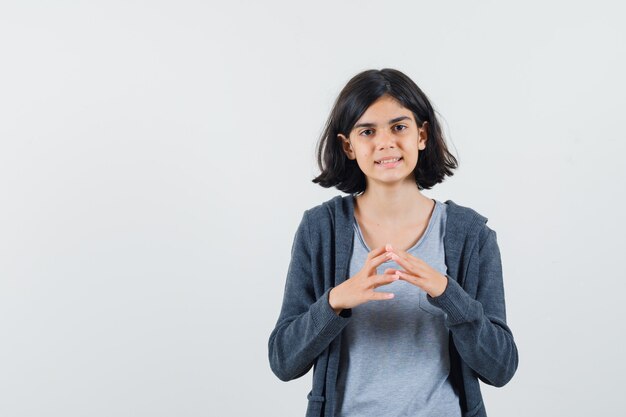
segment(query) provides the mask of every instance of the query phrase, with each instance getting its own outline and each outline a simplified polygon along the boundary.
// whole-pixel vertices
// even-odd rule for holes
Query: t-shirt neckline
[[[430,232],[433,227],[434,222],[439,213],[440,209],[440,204],[436,199],[431,199],[435,202],[435,206],[431,215],[426,229],[418,241],[410,248],[405,251],[407,252],[411,252],[416,250],[426,238]],[[368,253],[372,251],[368,246],[365,241],[360,227],[354,215],[354,203],[352,206],[353,214],[352,212],[353,224],[359,239],[361,243]],[[391,260],[384,262],[387,263],[391,261]]]

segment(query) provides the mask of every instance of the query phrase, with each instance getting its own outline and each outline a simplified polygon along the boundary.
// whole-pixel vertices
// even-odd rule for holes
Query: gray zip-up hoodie
[[[345,309],[338,316],[329,305],[328,296],[331,289],[346,280],[353,241],[354,195],[335,197],[304,212],[293,242],[281,310],[277,323],[269,338],[269,360],[272,371],[283,381],[300,378],[314,366],[312,391],[308,394],[307,417],[333,417],[335,404],[334,394],[338,373],[341,333],[351,317],[351,309]],[[501,259],[495,231],[486,225],[488,219],[470,208],[461,206],[447,199],[447,218],[444,244],[448,283],[444,293],[434,298],[427,296],[429,302],[446,312],[445,324],[449,330],[450,374],[452,384],[459,394],[463,417],[477,416],[487,417],[478,380],[497,387],[503,386],[513,377],[518,365],[518,354],[512,333],[507,325]]]

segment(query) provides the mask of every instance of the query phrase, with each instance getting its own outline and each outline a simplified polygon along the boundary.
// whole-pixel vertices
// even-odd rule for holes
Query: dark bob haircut
[[[366,178],[355,160],[350,160],[342,150],[340,133],[348,137],[355,124],[371,104],[384,95],[390,95],[413,113],[416,123],[421,126],[424,121],[428,121],[426,148],[418,153],[418,159],[414,174],[415,180],[419,190],[432,188],[436,184],[442,182],[446,176],[451,176],[458,165],[456,158],[448,151],[442,132],[441,126],[427,97],[417,85],[407,76],[398,70],[386,68],[381,70],[366,70],[353,77],[341,91],[335,102],[317,146],[317,163],[322,173],[311,181],[325,188],[335,187],[341,191],[351,194],[364,193],[366,186]]]

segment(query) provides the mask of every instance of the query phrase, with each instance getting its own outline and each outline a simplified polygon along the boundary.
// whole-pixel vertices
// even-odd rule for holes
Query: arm
[[[295,379],[307,373],[312,366],[315,360],[329,345],[347,324],[349,311],[345,311],[341,315],[337,315],[330,305],[328,300],[330,288],[323,293],[318,299],[315,295],[314,280],[318,278],[312,276],[312,260],[314,255],[311,250],[306,210],[296,232],[291,252],[291,259],[288,270],[281,311],[276,325],[269,338],[268,346],[270,367],[276,376],[284,381]]]
[[[518,351],[511,331],[506,323],[506,315],[500,251],[497,242],[496,232],[485,225],[480,234],[478,256],[478,281],[476,299],[472,298],[454,279],[448,276],[448,284],[443,294],[434,298],[428,296],[429,302],[441,308],[447,315],[445,323],[451,332],[455,346],[464,362],[474,370],[482,381],[490,385],[501,387],[510,381],[516,371],[518,364]]]

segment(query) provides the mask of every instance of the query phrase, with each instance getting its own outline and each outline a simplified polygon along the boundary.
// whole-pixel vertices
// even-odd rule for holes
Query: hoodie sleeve
[[[500,250],[498,246],[496,232],[485,224],[479,236],[478,267],[469,266],[468,271],[478,271],[477,298],[472,298],[459,284],[456,280],[448,276],[448,284],[444,293],[437,297],[427,297],[430,303],[442,309],[447,315],[445,323],[451,332],[453,340],[459,354],[465,363],[474,370],[482,381],[492,386],[501,387],[510,381],[516,371],[518,364],[518,352],[511,330],[507,325]]]
[[[283,381],[295,379],[307,373],[316,359],[341,332],[349,320],[350,310],[344,310],[341,315],[336,315],[329,303],[328,298],[331,287],[320,296],[316,298],[314,280],[323,281],[322,277],[312,276],[312,261],[317,255],[311,251],[309,227],[306,210],[294,238],[285,286],[281,311],[274,329],[269,338],[268,346],[270,367],[276,376]]]

